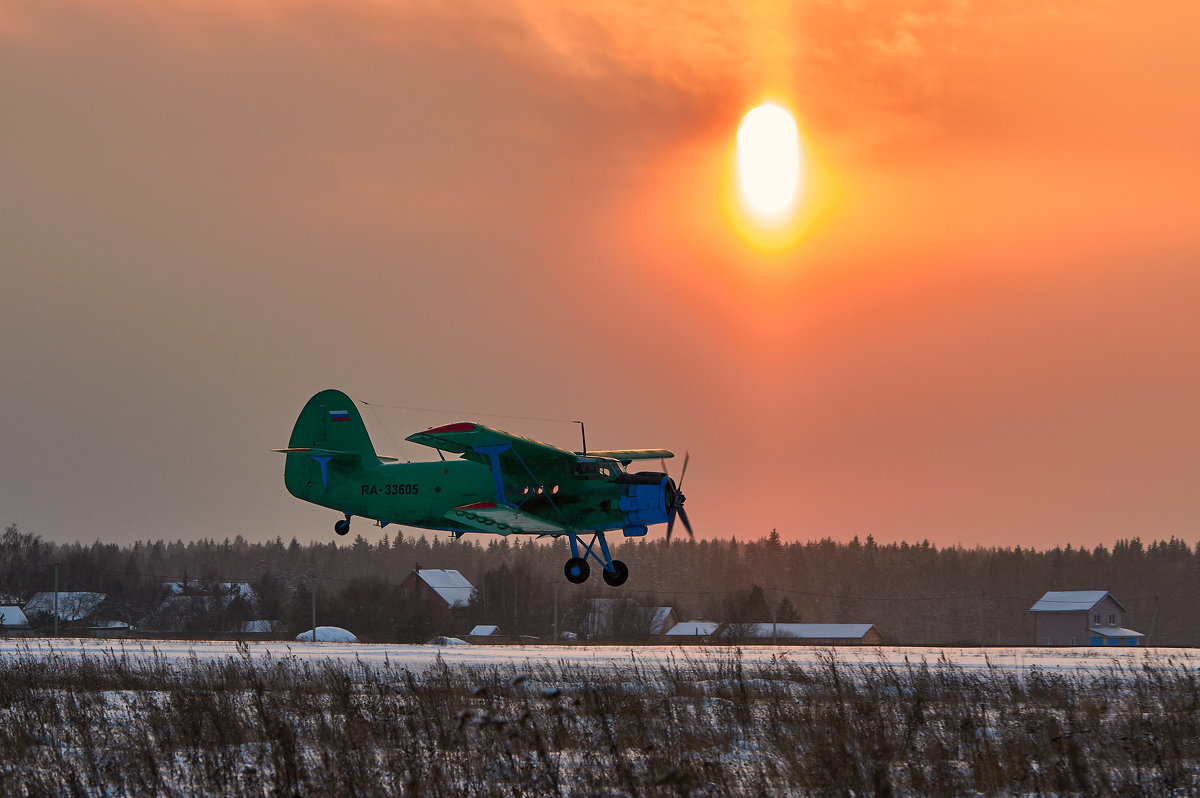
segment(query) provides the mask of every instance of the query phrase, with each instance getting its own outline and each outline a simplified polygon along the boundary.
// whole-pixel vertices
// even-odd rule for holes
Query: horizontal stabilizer
[[[290,454],[294,453],[301,454],[307,454],[314,457],[347,458],[362,456],[362,453],[339,450],[332,450],[320,448],[304,447],[293,447],[291,448],[271,449],[272,452]],[[376,455],[377,459],[381,462],[390,463],[399,462],[398,458]]]
[[[352,457],[360,457],[362,453],[358,452],[310,447],[292,447],[288,448],[274,449],[270,451],[281,453],[290,454],[294,453],[299,454],[306,454],[316,457],[329,457],[333,458]]]
[[[566,527],[540,517],[509,506],[488,502],[483,502],[454,508],[444,516],[449,519],[484,532],[503,534],[526,534],[553,535],[566,532]]]

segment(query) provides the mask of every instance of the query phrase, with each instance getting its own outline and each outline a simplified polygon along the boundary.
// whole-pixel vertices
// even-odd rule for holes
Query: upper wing
[[[588,451],[587,456],[615,459],[627,465],[634,460],[663,459],[675,457],[672,451],[661,449],[630,449],[628,450],[610,450]]]
[[[491,465],[491,452],[497,452],[502,470],[511,473],[524,473],[528,470],[535,473],[546,466],[565,466],[575,462],[577,456],[570,451],[471,422],[461,422],[431,429],[408,436],[406,440],[432,447],[444,451],[461,454],[464,458]]]

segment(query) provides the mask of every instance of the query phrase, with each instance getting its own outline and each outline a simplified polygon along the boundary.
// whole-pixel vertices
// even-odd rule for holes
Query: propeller
[[[678,515],[690,538],[695,536],[683,506],[686,496],[680,491],[685,476],[691,454],[686,452],[678,484],[668,478],[668,489],[666,495],[666,500],[668,515],[668,524],[666,534],[666,539],[669,545],[676,518]],[[663,460],[663,468],[666,473],[665,459]]]

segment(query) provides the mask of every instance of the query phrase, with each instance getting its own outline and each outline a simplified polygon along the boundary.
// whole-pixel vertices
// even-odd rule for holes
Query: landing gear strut
[[[605,540],[603,533],[595,533],[591,543],[582,542],[582,556],[580,551],[581,543],[577,534],[571,531],[569,538],[573,557],[564,565],[564,573],[568,581],[574,584],[580,584],[586,581],[590,574],[590,567],[586,559],[590,557],[602,566],[604,582],[613,587],[618,587],[627,581],[629,573],[627,566],[621,561],[612,559]],[[600,550],[598,554],[593,547],[598,544]]]

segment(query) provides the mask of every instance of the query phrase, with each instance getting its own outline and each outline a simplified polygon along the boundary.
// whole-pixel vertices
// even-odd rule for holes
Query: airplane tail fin
[[[356,469],[363,463],[380,463],[356,404],[345,394],[337,390],[326,390],[318,393],[309,400],[301,411],[293,429],[288,448],[275,450],[287,454],[285,469],[285,485],[293,495],[303,499],[315,488],[319,491],[328,491],[331,471],[335,474],[343,470],[342,465]]]

